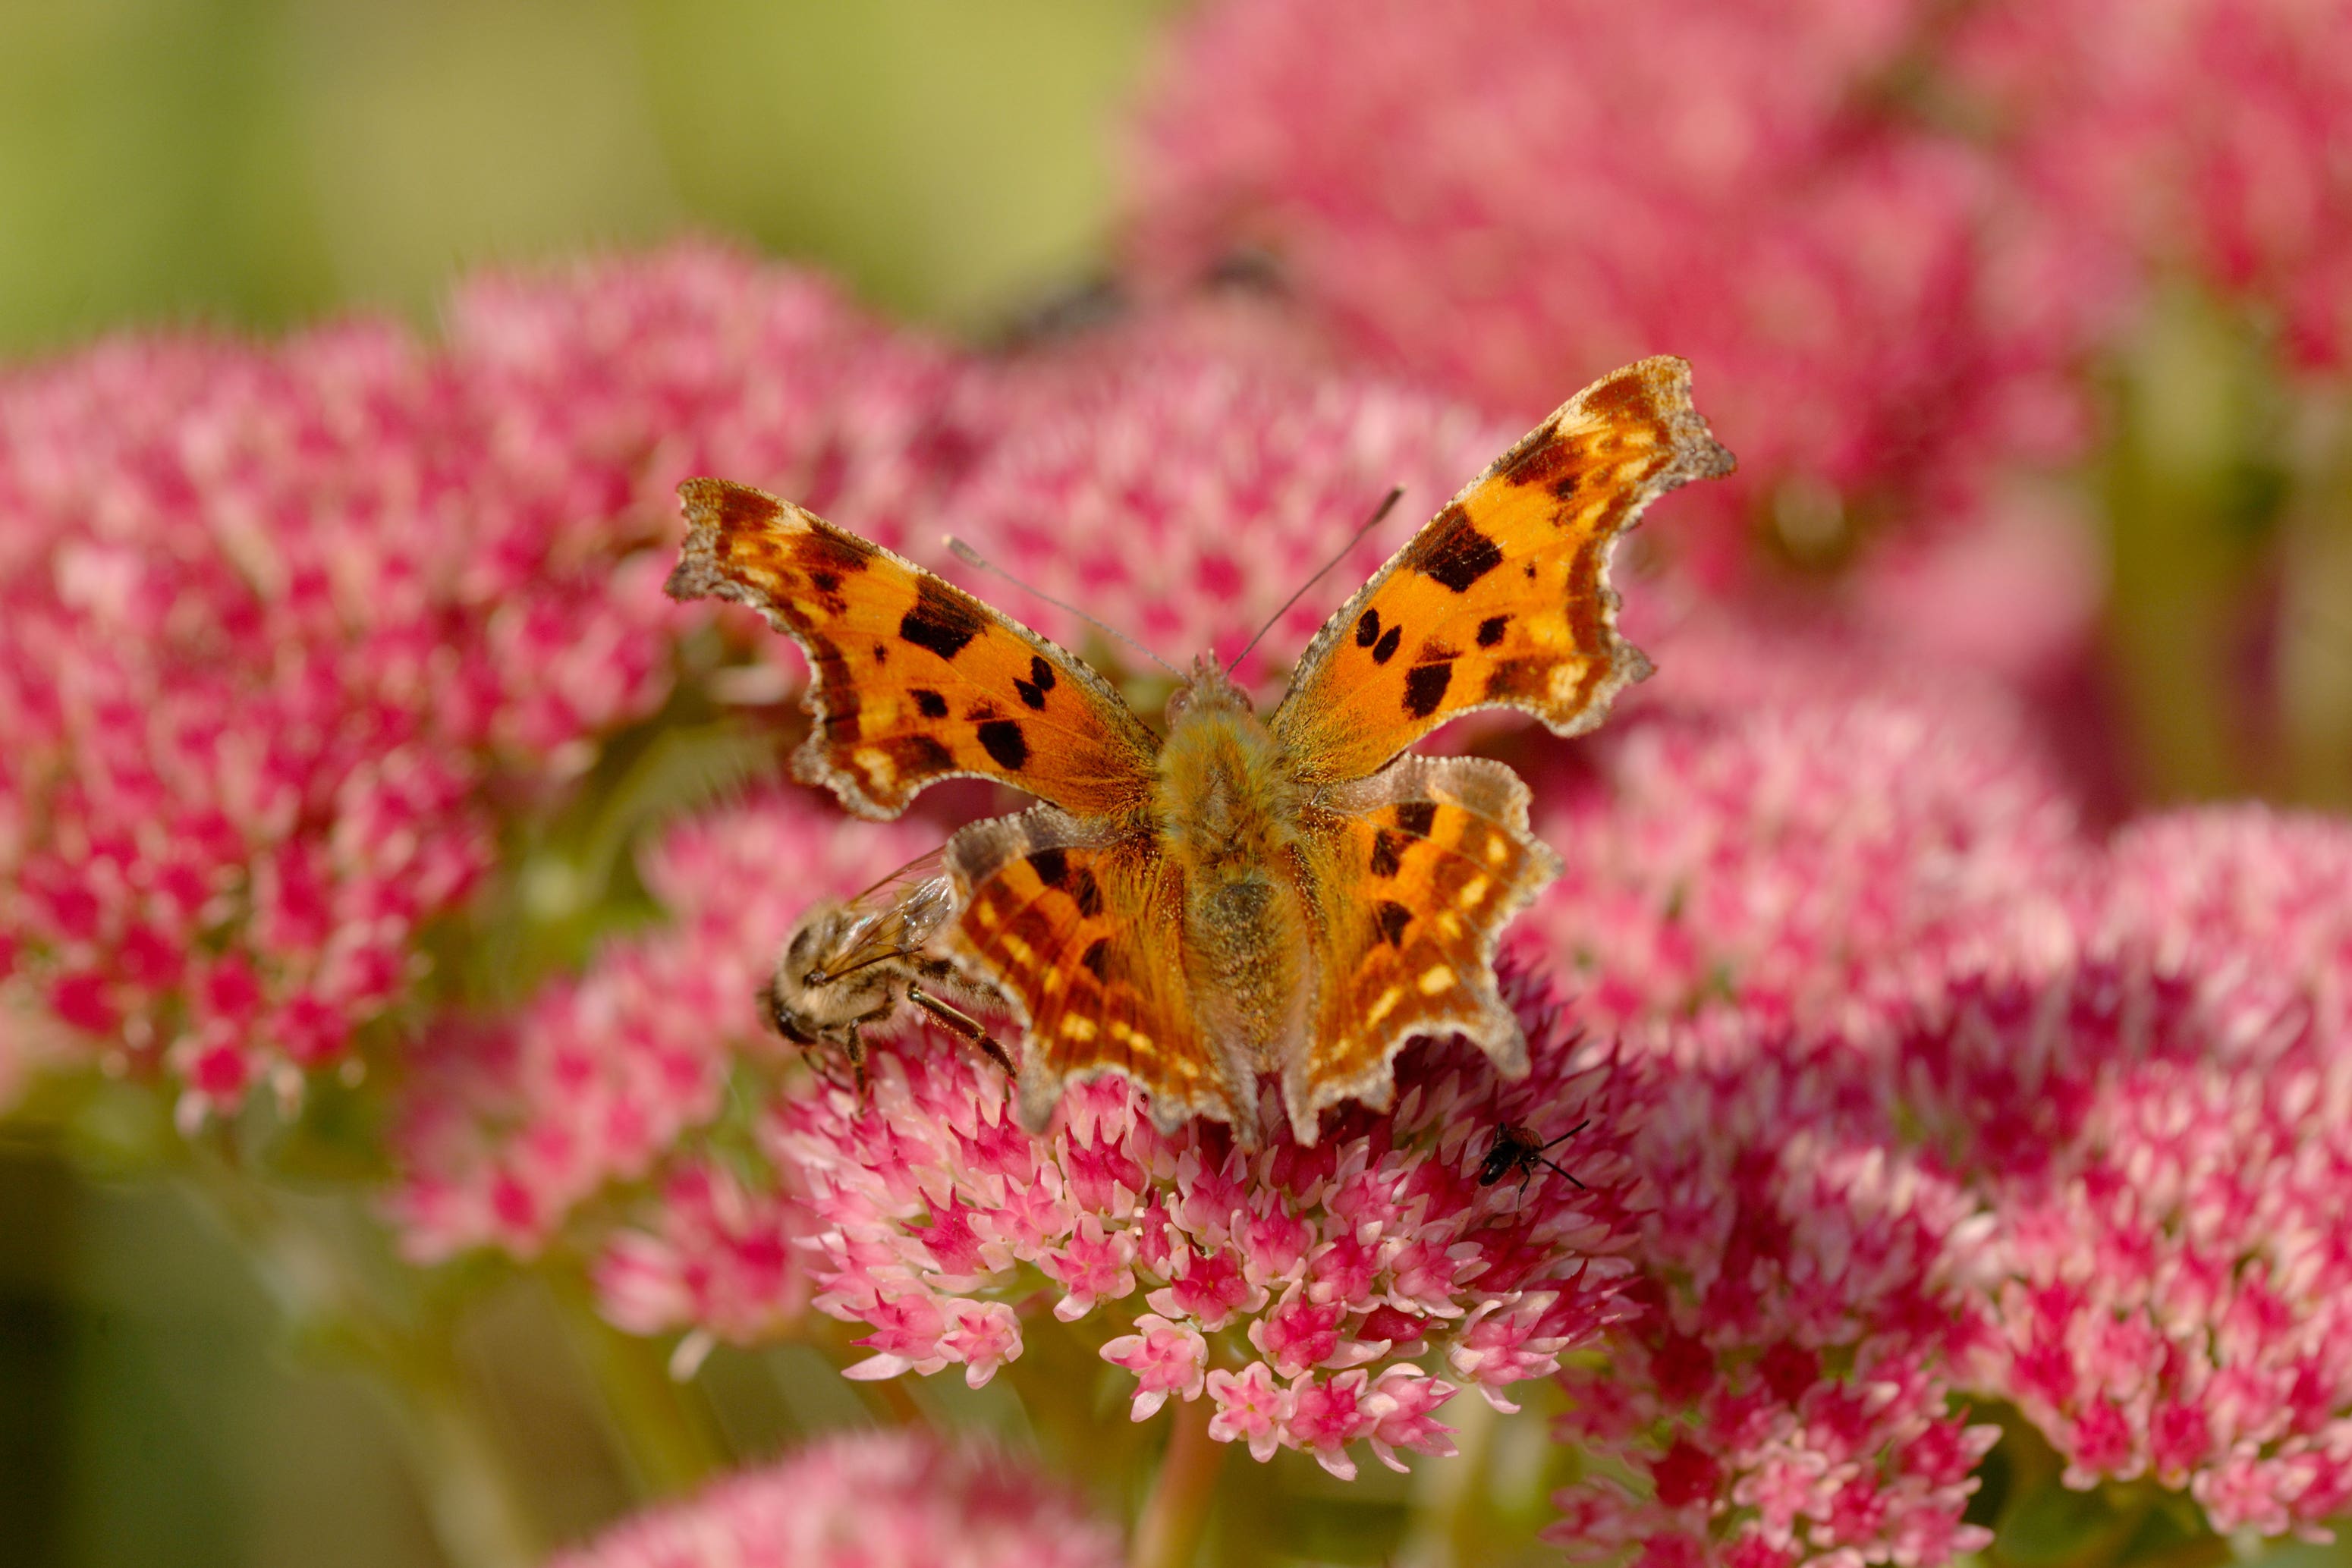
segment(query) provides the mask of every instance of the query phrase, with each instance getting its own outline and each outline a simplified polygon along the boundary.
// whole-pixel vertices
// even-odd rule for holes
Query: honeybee
[[[958,904],[951,880],[940,868],[942,854],[936,851],[900,869],[849,900],[822,902],[806,912],[787,938],[761,998],[763,1016],[783,1038],[804,1048],[828,1044],[844,1052],[863,1087],[866,1051],[860,1029],[887,1019],[903,1002],[914,1005],[987,1055],[1010,1074],[1013,1065],[982,1024],[946,998],[950,993],[983,1006],[996,998],[958,973],[950,960],[927,949],[928,941],[956,914]]]

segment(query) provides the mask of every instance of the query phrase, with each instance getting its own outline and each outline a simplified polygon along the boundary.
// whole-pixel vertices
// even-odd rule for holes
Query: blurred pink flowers
[[[1270,252],[1302,307],[1344,347],[1516,416],[1533,416],[1589,375],[1639,354],[1673,350],[1698,364],[1717,429],[1742,459],[1738,478],[1682,507],[1680,546],[1725,569],[1747,526],[1763,520],[1799,555],[1835,554],[1864,526],[1928,521],[1974,504],[1989,471],[2009,460],[2063,455],[2082,439],[2084,411],[2069,377],[2105,276],[2068,252],[1980,150],[1907,112],[1897,96],[1943,20],[1933,4],[1821,3],[1771,9],[1699,0],[1642,8],[1512,0],[1444,7],[1287,0],[1209,6],[1189,20],[1145,120],[1132,256],[1149,276],[1184,280],[1243,246]],[[1718,519],[1704,542],[1688,537],[1701,515]]]
[[[1123,1561],[1116,1531],[1087,1513],[1070,1494],[1018,1460],[977,1445],[953,1447],[915,1433],[877,1433],[823,1439],[778,1462],[739,1474],[690,1500],[656,1509],[616,1525],[591,1544],[551,1559],[551,1568],[1110,1568]]]
[[[231,1106],[271,1073],[285,1094],[401,998],[419,970],[414,939],[489,872],[498,823],[577,775],[604,731],[648,713],[667,688],[672,641],[690,621],[658,594],[675,480],[715,459],[782,484],[881,497],[940,404],[947,361],[851,315],[823,285],[690,247],[655,260],[474,287],[456,305],[452,342],[430,351],[387,327],[338,328],[270,351],[199,340],[118,342],[0,383],[0,971],[10,993],[6,1057],[102,1055],[117,1070],[165,1062],[184,1088],[184,1116]]]

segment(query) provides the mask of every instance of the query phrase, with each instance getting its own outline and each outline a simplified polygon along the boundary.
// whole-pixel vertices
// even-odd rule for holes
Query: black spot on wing
[[[1434,713],[1442,702],[1450,685],[1454,667],[1451,662],[1414,665],[1407,674],[1404,708],[1414,717],[1426,717]]]
[[[952,753],[934,737],[921,733],[890,737],[880,745],[890,760],[898,779],[902,782],[912,777],[939,775],[956,771],[957,764]]]
[[[1015,679],[1014,685],[1023,703],[1032,710],[1042,711],[1045,706],[1045,693],[1054,687],[1055,681],[1053,667],[1042,657],[1032,655],[1030,678],[1026,680]]]
[[[1090,919],[1101,913],[1102,900],[1098,883],[1089,869],[1082,866],[1076,869],[1073,877],[1070,890],[1082,917]]]
[[[1483,695],[1486,700],[1507,700],[1538,697],[1546,690],[1549,679],[1548,667],[1544,660],[1534,658],[1510,658],[1498,661],[1488,673],[1485,684]]]
[[[1434,801],[1422,800],[1402,803],[1396,810],[1397,825],[1412,836],[1425,838],[1429,836],[1435,817],[1436,806]]]
[[[1376,664],[1384,665],[1396,652],[1401,642],[1402,627],[1391,626],[1380,638],[1372,652],[1372,655]]]
[[[1439,515],[1407,549],[1404,563],[1457,593],[1466,592],[1475,583],[1502,563],[1503,556],[1498,545],[1477,530],[1462,507],[1454,504]]]
[[[885,644],[877,642],[872,645],[872,661],[878,666],[887,663],[887,649]]]
[[[1376,831],[1369,868],[1374,876],[1384,879],[1395,876],[1400,869],[1402,841],[1400,835],[1384,827]]]
[[[772,499],[745,486],[729,484],[719,487],[716,507],[717,519],[722,530],[731,533],[740,530],[765,527],[779,515],[780,508]]]
[[[898,632],[903,639],[950,661],[986,627],[985,616],[978,606],[935,580],[927,578],[919,580],[917,605],[903,616]]]
[[[1476,642],[1480,647],[1493,647],[1501,642],[1508,623],[1509,616],[1504,615],[1488,618],[1481,622],[1476,633]]]
[[[925,717],[936,719],[946,717],[950,710],[946,699],[936,690],[917,688],[912,693],[919,713]]]
[[[1380,619],[1376,609],[1367,609],[1360,618],[1355,627],[1355,642],[1359,647],[1371,647],[1381,637]]]
[[[1024,767],[1029,755],[1029,749],[1019,724],[1013,721],[999,719],[982,723],[977,727],[976,735],[983,749],[997,764],[1007,771],[1017,772]]]
[[[1383,901],[1375,907],[1373,917],[1375,925],[1382,940],[1393,947],[1401,947],[1403,933],[1412,923],[1412,915],[1407,906],[1390,901]]]
[[[1080,956],[1079,963],[1100,981],[1106,978],[1108,963],[1108,937],[1097,937]]]
[[[1031,852],[1026,858],[1028,864],[1043,884],[1050,888],[1059,888],[1069,872],[1066,852],[1060,848],[1055,847]]]

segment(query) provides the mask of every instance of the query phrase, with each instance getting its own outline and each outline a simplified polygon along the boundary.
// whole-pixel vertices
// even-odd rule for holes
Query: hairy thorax
[[[1268,1064],[1307,1026],[1313,990],[1308,921],[1294,871],[1300,864],[1302,794],[1288,756],[1222,672],[1205,661],[1169,706],[1169,734],[1159,760],[1155,808],[1163,852],[1181,881],[1189,982],[1203,1031],[1231,1063],[1253,1072]]]

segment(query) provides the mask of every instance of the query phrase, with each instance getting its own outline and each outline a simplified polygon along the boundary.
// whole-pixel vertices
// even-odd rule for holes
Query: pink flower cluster
[[[1186,282],[1240,247],[1268,251],[1300,303],[1339,345],[1496,408],[1533,416],[1585,377],[1639,354],[1673,350],[1698,363],[1715,428],[1740,456],[1739,476],[1682,506],[1682,521],[1714,516],[1712,564],[1724,568],[1748,528],[1760,523],[1800,557],[1834,556],[1878,523],[1929,521],[1973,505],[1990,469],[2070,452],[2082,437],[2081,395],[2069,376],[2099,313],[2107,271],[2074,249],[1995,160],[1906,99],[1949,24],[1949,9],[1927,0],[1825,0],[1767,8],[1708,0],[1636,7],[1508,0],[1450,6],[1283,0],[1206,6],[1189,19],[1143,122],[1133,262],[1149,277]]]
[[[2352,10],[2340,0],[2071,0],[2056,5],[2005,4],[1970,7],[1950,43],[1953,75],[1996,108],[2009,161],[2045,202],[2095,241],[2154,267],[2183,270],[2259,308],[2274,323],[2289,360],[2309,369],[2340,372],[2352,348],[2352,169],[2342,155],[2343,128],[2352,114]]]
[[[1573,1367],[1560,1376],[1575,1405],[1564,1434],[1619,1459],[1647,1483],[1572,1488],[1555,1533],[1572,1552],[1610,1558],[1638,1548],[1644,1561],[1937,1563],[1984,1542],[1960,1517],[1991,1431],[1954,1412],[1957,1399],[2004,1400],[2041,1428],[2067,1461],[2069,1485],[2145,1477],[2188,1490],[2216,1529],[2309,1532],[2352,1499],[2352,1320],[2336,1217],[2352,1176],[2345,1113],[2352,1082],[2352,835],[2342,824],[2252,810],[2157,820],[2071,850],[2048,821],[2022,841],[1987,831],[2023,820],[2000,790],[1942,793],[1964,771],[1920,754],[1888,774],[1870,766],[1813,774],[1818,821],[1874,812],[1905,822],[1914,796],[1934,810],[1874,886],[1841,898],[1843,919],[1819,925],[1804,899],[1721,910],[1676,889],[1684,861],[1659,856],[1654,897],[1688,919],[1694,951],[1706,955],[1716,1000],[1667,1011],[1636,1033],[1658,1078],[1627,1152],[1644,1197],[1629,1297],[1642,1311],[1604,1365]],[[1919,873],[1959,843],[1992,845],[1961,941],[1931,925],[1910,931],[1880,962],[1901,983],[1832,986],[1810,1003],[1784,977],[1816,967],[1835,979],[1853,942],[1874,942],[1917,906]],[[1658,975],[1657,919],[1595,919],[1579,958],[1608,996],[1610,971]],[[1874,858],[1803,836],[1780,845],[1782,878],[1759,883],[1771,832],[1717,873],[1733,886],[1783,886],[1816,852],[1823,869]],[[1690,743],[1680,772],[1624,776],[1654,794],[1665,779],[1752,765],[1754,739],[1735,727]],[[1669,793],[1661,808],[1754,820],[1731,794],[1705,808]],[[1850,731],[1835,756],[1869,757]],[[1637,727],[1602,752],[1643,745]]]
[[[590,1544],[553,1558],[551,1568],[1109,1568],[1122,1561],[1117,1533],[1065,1491],[1015,1459],[980,1446],[950,1447],[912,1433],[875,1433],[824,1438],[777,1462],[737,1475],[688,1501],[666,1506],[625,1521]]]
[[[551,280],[481,284],[458,301],[452,342],[432,350],[385,327],[337,328],[268,350],[202,339],[119,341],[0,382],[0,951],[10,1076],[27,1057],[171,1071],[187,1117],[235,1104],[265,1076],[289,1093],[404,994],[419,967],[414,939],[488,872],[499,814],[529,806],[583,768],[600,733],[647,713],[667,689],[672,639],[693,620],[658,594],[675,521],[650,503],[692,467],[722,458],[795,485],[866,486],[874,458],[892,473],[944,373],[934,352],[895,343],[806,279],[693,249]],[[675,434],[690,418],[709,437],[698,446]]]
[[[1464,1384],[1507,1409],[1509,1385],[1550,1372],[1618,1315],[1628,1197],[1614,1077],[1538,988],[1514,987],[1535,1065],[1525,1081],[1498,1085],[1474,1053],[1457,1045],[1418,1048],[1402,1060],[1393,1114],[1350,1110],[1330,1121],[1312,1150],[1281,1141],[1250,1154],[1209,1123],[1160,1134],[1126,1086],[1108,1080],[1072,1093],[1052,1133],[1033,1140],[1015,1127],[1003,1076],[976,1057],[912,1038],[877,1057],[870,1097],[821,1084],[777,1104],[765,1130],[775,1161],[805,1192],[818,1308],[872,1328],[853,1378],[961,1366],[975,1386],[1022,1353],[1024,1308],[1040,1307],[1100,1338],[1102,1357],[1135,1375],[1134,1418],[1147,1418],[1171,1397],[1213,1401],[1212,1435],[1266,1457],[1278,1446],[1300,1448],[1345,1477],[1358,1440],[1392,1465],[1397,1449],[1447,1454],[1452,1442],[1433,1413]],[[1539,1183],[1480,1186],[1478,1166],[1499,1124],[1524,1123],[1548,1136],[1590,1117],[1595,1124],[1568,1149],[1582,1190],[1545,1171]]]
[[[1537,831],[1563,853],[1566,870],[1508,938],[1527,961],[1549,963],[1577,980],[1579,1016],[1617,1023],[1640,1040],[1711,1014],[1832,1025],[1861,1019],[1917,983],[1933,983],[1995,923],[2014,919],[2023,901],[2057,898],[2084,856],[2068,789],[2011,699],[1979,680],[1914,666],[1871,642],[1707,609],[1647,642],[1660,670],[1585,754],[1589,768],[1547,790],[1537,810]]]
[[[1589,1452],[1612,1457],[1645,1487],[1597,1477],[1562,1493],[1551,1537],[1581,1560],[1615,1561],[1634,1551],[1644,1564],[1727,1563],[1753,1568],[1809,1559],[1927,1565],[1987,1544],[1989,1533],[1961,1522],[1975,1465],[1998,1433],[1951,1410],[1953,1356],[1969,1343],[1953,1261],[1983,1226],[1956,1186],[1914,1168],[1886,1137],[1867,1060],[1833,1037],[1807,1042],[1773,1033],[1716,1043],[1721,1061],[1705,1066],[1657,1058],[1652,1112],[1629,1154],[1655,1202],[1641,1218],[1639,1314],[1602,1363],[1575,1366],[1559,1376],[1572,1404],[1559,1432]]]
[[[2241,808],[2158,818],[2124,831],[2109,850],[2077,951],[2047,979],[1989,983],[1902,1042],[1909,1104],[1999,1221],[1986,1259],[1997,1280],[1984,1302],[1990,1331],[1976,1379],[2018,1404],[2068,1458],[2070,1483],[2147,1477],[2195,1496],[2217,1529],[2309,1532],[2352,1502],[2352,1265],[2340,1218],[2352,1170],[2352,828]]]
[[[782,1100],[766,1131],[772,1151],[808,1195],[818,1308],[874,1328],[852,1378],[960,1366],[976,1385],[1021,1352],[1021,1310],[1034,1304],[1101,1334],[1104,1358],[1134,1373],[1136,1421],[1171,1399],[1213,1399],[1212,1434],[1266,1457],[1279,1445],[1307,1451],[1335,1474],[1355,1475],[1355,1440],[1395,1466],[1395,1449],[1452,1453],[1434,1410],[1465,1384],[1508,1409],[1506,1388],[1550,1371],[1615,1317],[1627,1197],[1612,1075],[1538,990],[1517,988],[1535,1072],[1500,1086],[1462,1046],[1426,1046],[1405,1055],[1391,1116],[1345,1111],[1309,1151],[1284,1140],[1247,1153],[1211,1123],[1158,1134],[1125,1083],[1105,1081],[1072,1094],[1049,1136],[1030,1139],[1014,1126],[1003,1076],[971,1056],[911,1042],[878,1057],[869,1103],[837,1088]],[[1479,1185],[1477,1167],[1499,1123],[1523,1122],[1546,1134],[1596,1119],[1570,1153],[1582,1190],[1549,1175],[1542,1183]]]

